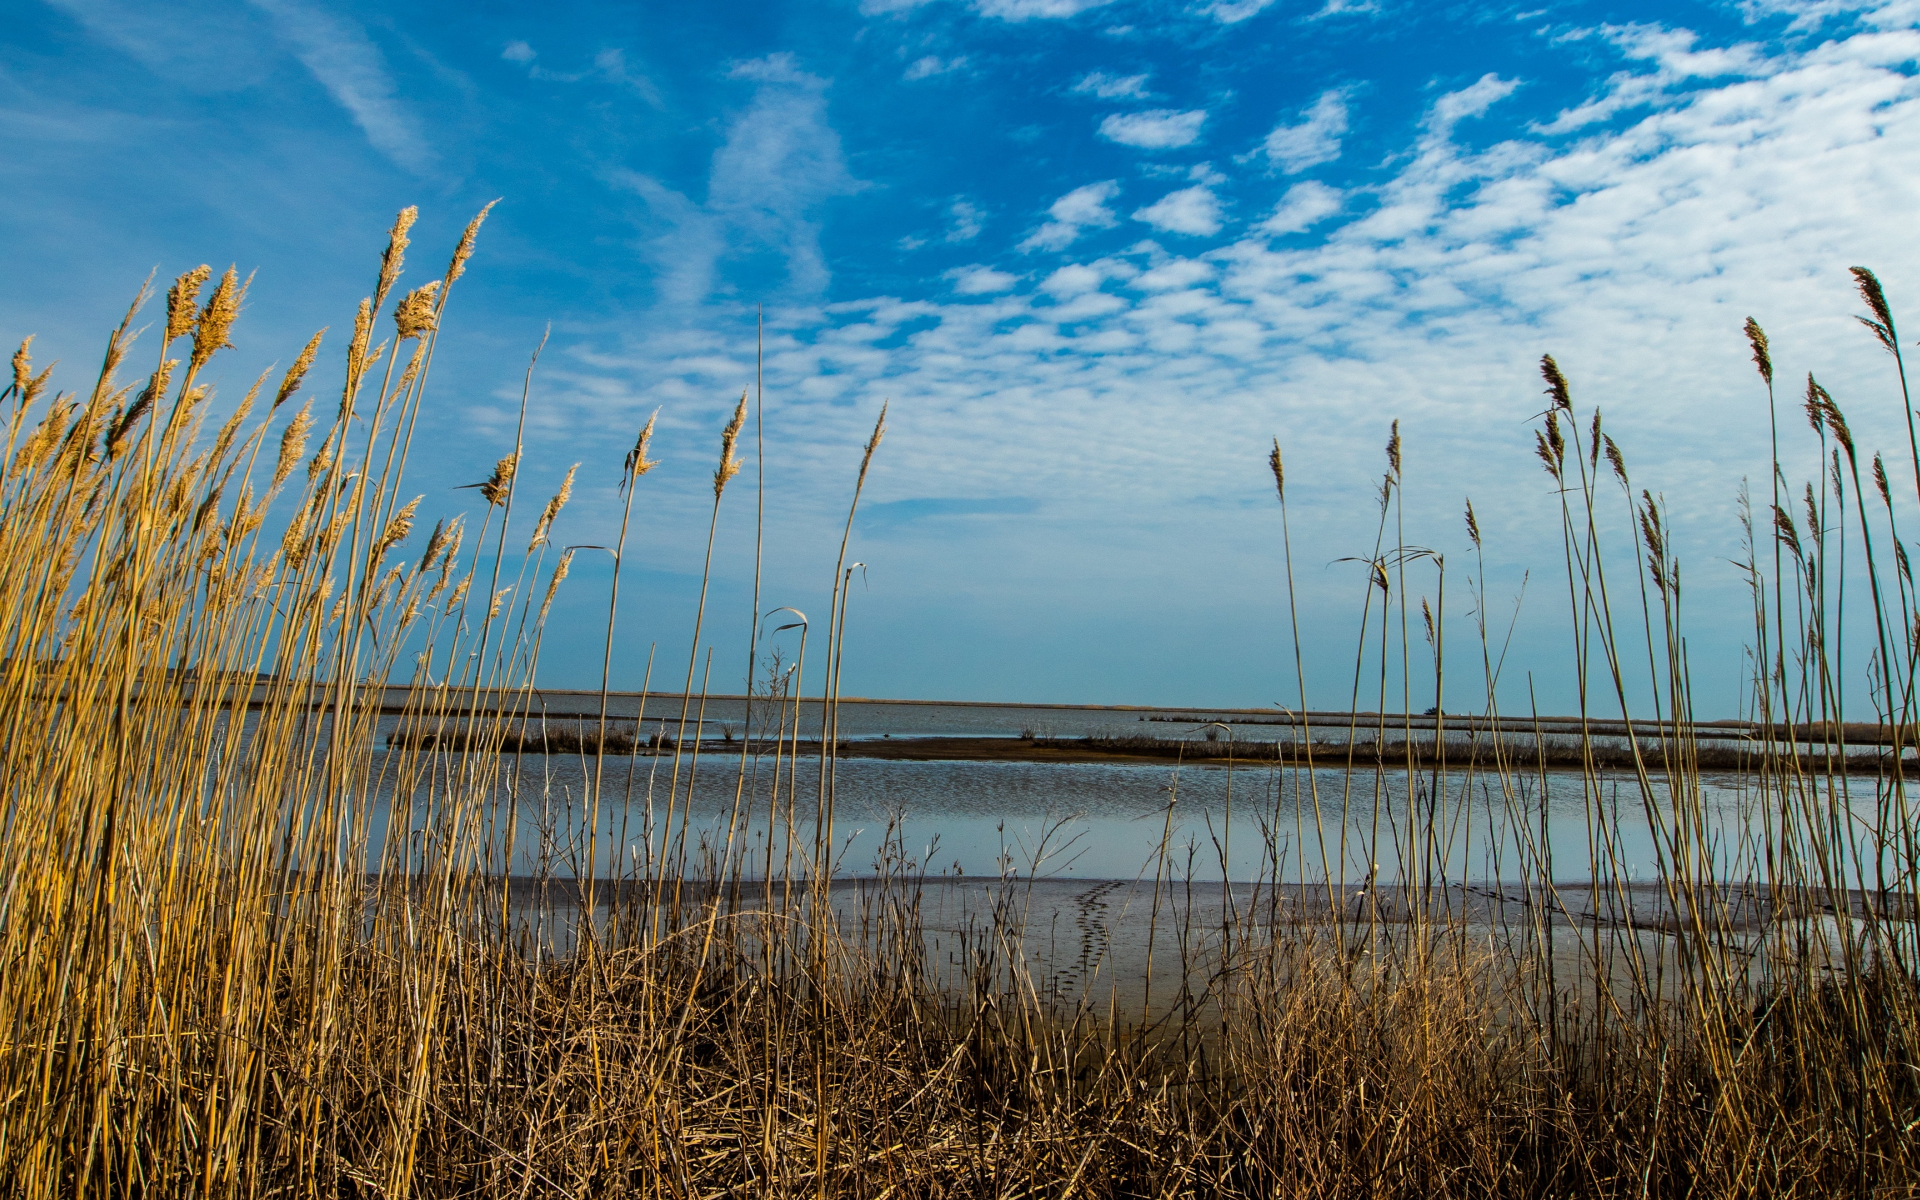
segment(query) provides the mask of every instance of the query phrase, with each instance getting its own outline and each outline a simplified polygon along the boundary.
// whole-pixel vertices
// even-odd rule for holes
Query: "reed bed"
[[[1102,1007],[1038,984],[1021,949],[1029,882],[1009,860],[989,912],[945,965],[931,961],[925,911],[935,880],[892,838],[851,906],[834,886],[836,756],[798,761],[803,740],[832,746],[846,627],[847,541],[885,413],[860,458],[825,623],[776,608],[737,636],[762,693],[745,737],[716,764],[698,695],[708,645],[696,628],[683,687],[642,774],[606,715],[570,732],[585,786],[558,800],[526,749],[544,621],[572,560],[552,543],[570,491],[528,502],[518,441],[478,489],[477,512],[428,521],[403,483],[441,326],[486,214],[475,217],[439,278],[402,291],[413,210],[399,216],[326,393],[310,382],[321,335],[231,406],[215,407],[207,367],[230,343],[246,283],[199,268],[173,283],[136,369],[135,301],[90,385],[62,393],[22,346],[0,416],[0,589],[6,826],[0,845],[0,1179],[19,1196],[1804,1196],[1914,1194],[1920,1105],[1914,831],[1906,788],[1916,669],[1915,593],[1884,461],[1864,467],[1837,403],[1810,378],[1805,401],[1822,473],[1801,490],[1780,465],[1746,555],[1754,598],[1752,716],[1769,733],[1738,765],[1760,817],[1729,847],[1710,836],[1666,512],[1548,358],[1539,454],[1560,499],[1571,657],[1584,705],[1628,730],[1612,752],[1581,736],[1555,785],[1582,794],[1591,834],[1579,863],[1545,843],[1544,756],[1467,729],[1459,758],[1381,721],[1364,756],[1302,743],[1278,764],[1298,801],[1269,815],[1274,829],[1339,820],[1358,854],[1302,865],[1320,919],[1226,896],[1218,921],[1195,922],[1192,874],[1166,836],[1149,886],[1170,950],[1147,960],[1172,1002]],[[1352,704],[1409,714],[1417,649],[1446,708],[1447,563],[1407,542],[1396,428],[1364,588]],[[1450,847],[1480,835],[1451,798],[1473,794],[1529,838],[1506,871],[1524,916],[1500,932],[1448,909]],[[1662,858],[1657,880],[1630,880],[1616,854],[1620,786],[1640,795]],[[1572,920],[1574,894],[1595,902],[1651,885],[1665,896],[1663,928]],[[1825,742],[1863,677],[1889,744],[1863,759]],[[1486,728],[1497,729],[1498,636],[1480,619],[1468,656]],[[733,500],[751,405],[744,397],[721,441],[711,529]],[[739,780],[719,834],[695,824],[692,780],[704,770]],[[1906,386],[1892,317],[1871,274],[1858,273],[1869,328]],[[629,520],[647,485],[650,421],[619,468]],[[387,681],[412,682],[401,739],[375,750]],[[800,640],[791,665],[766,652],[780,622]],[[799,728],[804,688],[823,701],[824,728]],[[1290,577],[1284,464],[1271,457]],[[1771,351],[1751,325],[1757,367],[1771,398]],[[754,849],[735,835],[754,819],[779,832]],[[584,819],[521,825],[560,802]],[[1265,883],[1279,881],[1285,849],[1272,839]],[[1641,727],[1629,715],[1640,689],[1656,698]]]

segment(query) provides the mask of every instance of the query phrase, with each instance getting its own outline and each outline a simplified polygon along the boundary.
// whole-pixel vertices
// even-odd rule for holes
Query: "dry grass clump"
[[[799,613],[800,656],[770,669],[724,830],[703,830],[691,811],[705,715],[694,704],[698,629],[658,788],[607,762],[625,735],[602,711],[565,749],[593,760],[565,799],[587,822],[551,820],[556,800],[524,763],[501,755],[536,731],[530,690],[549,606],[572,560],[546,557],[574,478],[533,518],[516,508],[521,446],[497,462],[467,514],[435,519],[401,485],[453,285],[464,272],[484,211],[439,279],[398,291],[415,217],[402,212],[358,310],[336,405],[304,392],[321,339],[217,411],[206,370],[236,333],[244,283],[189,271],[170,288],[152,366],[124,380],[138,302],[110,338],[101,375],[80,393],[51,392],[27,346],[15,356],[0,460],[0,1177],[22,1196],[1904,1196],[1917,1190],[1913,1131],[1920,1112],[1914,880],[1903,741],[1917,718],[1901,671],[1878,671],[1887,755],[1863,769],[1806,732],[1845,726],[1842,662],[1829,652],[1848,503],[1864,548],[1897,509],[1883,462],[1873,523],[1840,452],[1857,454],[1832,398],[1809,385],[1822,486],[1809,487],[1804,534],[1778,481],[1772,574],[1752,555],[1759,660],[1754,716],[1780,732],[1748,765],[1767,816],[1730,847],[1712,843],[1679,638],[1679,576],[1657,499],[1635,492],[1600,418],[1575,424],[1569,382],[1545,363],[1552,400],[1538,447],[1560,490],[1582,681],[1617,691],[1625,757],[1606,761],[1590,736],[1571,747],[1593,837],[1573,871],[1594,901],[1628,896],[1604,782],[1639,787],[1659,850],[1668,928],[1637,929],[1631,916],[1603,927],[1575,920],[1545,838],[1541,763],[1492,741],[1454,761],[1423,755],[1409,718],[1371,731],[1375,750],[1348,762],[1316,761],[1311,727],[1283,768],[1308,800],[1270,821],[1323,821],[1320,774],[1343,765],[1341,859],[1317,864],[1328,907],[1316,917],[1226,895],[1225,916],[1196,924],[1191,882],[1162,838],[1144,992],[1152,1005],[1040,987],[1022,956],[1022,879],[1005,879],[989,917],[941,962],[924,906],[930,886],[895,839],[856,904],[827,883],[834,839],[834,715],[846,626],[846,540],[834,568],[833,609],[817,635]],[[1441,680],[1445,562],[1405,542],[1396,428],[1383,488],[1353,695],[1378,666],[1378,713],[1414,712],[1410,694],[1388,697],[1388,649],[1422,626]],[[1471,796],[1522,832],[1524,903],[1504,925],[1475,924],[1446,907],[1451,847],[1476,833],[1450,798]],[[1866,552],[1881,662],[1915,673],[1905,550]],[[1643,589],[1636,636],[1600,583],[1618,533],[1605,534],[1602,445]],[[804,780],[797,759],[807,639],[824,636],[827,752]],[[1621,680],[1645,651],[1662,720],[1637,730]],[[652,420],[622,466],[615,586]],[[384,685],[415,684],[391,750],[373,750]],[[1385,862],[1409,910],[1383,920],[1374,875],[1345,879],[1347,861]],[[740,455],[744,400],[722,434],[713,523]],[[1784,898],[1764,921],[1734,918],[1741,878]],[[1431,569],[1438,585],[1416,626],[1409,574]],[[1492,654],[1482,655],[1488,721],[1497,720]],[[847,529],[885,420],[861,458]]]

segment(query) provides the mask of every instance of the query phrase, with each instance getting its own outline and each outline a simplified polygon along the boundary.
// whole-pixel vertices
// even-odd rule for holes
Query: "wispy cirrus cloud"
[[[839,136],[828,118],[825,94],[829,82],[802,70],[790,54],[778,54],[734,64],[728,77],[757,85],[747,108],[734,119],[711,163],[704,202],[698,202],[643,173],[618,169],[610,177],[646,200],[655,222],[666,230],[645,243],[660,272],[656,289],[664,302],[696,309],[715,288],[717,263],[731,253],[773,252],[784,262],[785,286],[793,294],[816,294],[826,286],[830,273],[820,245],[819,210],[828,199],[853,193],[861,186],[847,170]]]
[[[1216,0],[1203,10],[1220,24],[1236,24],[1259,14],[1271,6],[1276,0]]]
[[[1102,100],[1125,99],[1146,99],[1149,95],[1146,86],[1150,74],[1144,73],[1121,77],[1100,71],[1095,71],[1082,76],[1070,89],[1073,94],[1090,95]]]
[[[908,65],[902,75],[902,79],[910,82],[951,73],[965,69],[969,61],[966,55],[961,55],[943,59],[936,55],[929,55],[918,58]]]
[[[1041,19],[1069,18],[1087,10],[1104,6],[1113,0],[969,0],[970,6],[983,15],[1013,22]],[[936,0],[861,0],[860,12],[870,15],[879,15],[903,13],[931,4]]]
[[[272,16],[276,28],[290,50],[364,132],[370,144],[395,163],[419,175],[431,171],[439,158],[412,111],[403,104],[384,57],[363,27],[317,7],[294,0],[248,0],[254,6]]]
[[[975,7],[984,15],[1010,21],[1023,21],[1035,19],[1054,19],[1071,17],[1088,10],[1102,7],[1112,0],[974,0]]]

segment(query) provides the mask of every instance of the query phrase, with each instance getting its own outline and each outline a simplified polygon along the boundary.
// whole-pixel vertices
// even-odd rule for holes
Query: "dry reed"
[[[1579,693],[1628,727],[1611,761],[1584,735],[1569,747],[1592,828],[1581,890],[1628,896],[1606,781],[1639,790],[1660,851],[1668,930],[1578,925],[1544,839],[1543,764],[1469,724],[1420,748],[1408,716],[1388,738],[1390,659],[1408,676],[1412,578],[1431,569],[1435,593],[1417,604],[1435,676],[1444,682],[1445,562],[1405,541],[1403,443],[1393,430],[1352,689],[1378,688],[1377,749],[1343,763],[1341,858],[1319,864],[1326,904],[1281,921],[1275,887],[1200,928],[1164,837],[1153,914],[1179,936],[1175,1003],[1104,1013],[1042,994],[1022,957],[1017,873],[948,976],[929,960],[921,868],[892,840],[856,909],[830,885],[837,694],[847,635],[847,538],[886,416],[866,444],[833,583],[817,794],[802,795],[800,673],[774,657],[728,824],[705,853],[687,834],[703,716],[682,704],[661,811],[635,800],[635,766],[603,797],[603,758],[645,733],[607,727],[612,607],[598,723],[565,749],[591,758],[585,834],[505,743],[539,728],[530,689],[543,625],[571,548],[534,606],[539,559],[506,565],[520,442],[482,484],[482,524],[438,519],[419,558],[402,480],[449,294],[475,247],[476,217],[443,278],[400,295],[393,355],[372,334],[403,272],[414,210],[400,213],[349,343],[338,414],[317,429],[310,401],[273,431],[316,360],[318,334],[294,360],[266,413],[208,430],[207,366],[229,343],[245,284],[201,266],[173,283],[151,373],[122,383],[131,310],[90,390],[49,395],[23,344],[14,358],[0,486],[0,697],[7,813],[0,862],[0,1177],[15,1196],[1677,1196],[1912,1195],[1920,1079],[1913,929],[1916,851],[1905,776],[1919,634],[1904,551],[1884,562],[1896,501],[1878,456],[1879,516],[1861,501],[1853,439],[1831,395],[1807,385],[1822,466],[1797,529],[1776,454],[1770,574],[1753,546],[1758,747],[1743,765],[1767,814],[1732,849],[1710,845],[1680,620],[1681,581],[1659,499],[1635,488],[1613,438],[1576,422],[1570,384],[1550,357],[1539,455],[1558,489]],[[1444,909],[1455,796],[1477,796],[1531,839],[1516,864],[1527,915],[1498,939]],[[1878,651],[1869,672],[1892,751],[1865,765],[1810,733],[1847,725],[1840,606],[1848,483]],[[1303,678],[1292,821],[1324,820]],[[403,737],[375,752],[385,682],[409,679]],[[744,399],[722,436],[707,559],[745,420]],[[1501,646],[1478,618],[1483,718],[1493,723]],[[1876,338],[1900,355],[1879,282],[1858,274]],[[653,421],[624,463],[621,556]],[[759,888],[735,839],[752,819],[770,829]],[[1728,908],[1741,882],[1765,884],[1761,932]],[[573,478],[536,521],[527,554],[544,553]],[[1405,913],[1381,919],[1380,862],[1402,879]],[[1638,670],[1659,708],[1634,727],[1627,679]],[[599,847],[601,805],[625,814],[614,856]],[[1772,352],[1753,323],[1747,333],[1771,397]],[[692,698],[703,645],[697,624],[683,693]],[[1285,519],[1279,442],[1268,459]]]

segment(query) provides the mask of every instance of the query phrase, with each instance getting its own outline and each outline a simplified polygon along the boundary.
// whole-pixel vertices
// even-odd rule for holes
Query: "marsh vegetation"
[[[1763,818],[1727,837],[1709,814],[1683,634],[1681,578],[1662,505],[1548,358],[1539,447],[1564,545],[1567,663],[1587,704],[1621,733],[1556,735],[1589,832],[1576,861],[1543,838],[1546,761],[1498,732],[1497,631],[1477,604],[1465,657],[1446,644],[1448,588],[1484,595],[1482,533],[1470,506],[1465,569],[1407,542],[1398,429],[1389,443],[1351,695],[1394,717],[1368,752],[1322,760],[1310,735],[1266,768],[1294,781],[1254,887],[1201,904],[1169,833],[1140,885],[1151,904],[1141,1004],[1116,1003],[1118,975],[1089,972],[1077,993],[1034,978],[1023,917],[1035,885],[1012,858],[932,960],[928,868],[900,837],[883,838],[853,903],[835,884],[837,757],[836,703],[846,642],[846,545],[886,417],[848,464],[851,500],[828,613],[769,612],[726,636],[765,684],[745,736],[716,754],[698,700],[711,635],[703,602],[682,678],[653,755],[629,755],[644,724],[598,716],[570,735],[583,821],[540,827],[542,874],[515,876],[516,809],[552,800],[525,738],[546,618],[572,563],[552,537],[570,493],[527,499],[518,442],[479,489],[478,513],[432,524],[403,484],[441,327],[482,223],[474,219],[440,279],[402,291],[412,209],[399,218],[347,339],[345,379],[313,385],[320,335],[239,401],[218,406],[204,380],[231,334],[246,286],[199,268],[169,287],[148,341],[133,340],[144,294],[110,336],[99,376],[68,393],[19,351],[0,415],[0,607],[5,837],[0,842],[0,1179],[18,1196],[1747,1196],[1910,1195],[1920,1179],[1920,948],[1912,925],[1920,854],[1908,793],[1920,619],[1900,522],[1914,509],[1812,378],[1801,404],[1823,468],[1810,482],[1776,471],[1750,527],[1752,734],[1730,766]],[[1456,846],[1487,831],[1452,815],[1477,797],[1517,836],[1497,922],[1448,875]],[[646,505],[650,421],[619,465],[624,500],[603,649],[610,679],[627,522]],[[738,500],[742,442],[759,428],[744,397],[724,433],[712,482],[714,523]],[[1894,320],[1872,275],[1857,271],[1867,324],[1912,423]],[[1624,813],[1649,825],[1658,876],[1633,878],[1618,855]],[[719,832],[692,819],[696,777],[736,781]],[[410,682],[403,740],[379,747],[385,681]],[[1427,707],[1476,712],[1449,741],[1407,735]],[[1879,744],[1862,756],[1836,736],[1869,694]],[[1281,519],[1275,553],[1292,570],[1279,444],[1270,459]],[[1775,386],[1765,335],[1749,326],[1761,387]],[[1436,694],[1412,696],[1412,657],[1429,669]],[[794,656],[766,667],[781,624]],[[1304,832],[1338,806],[1338,829]]]

